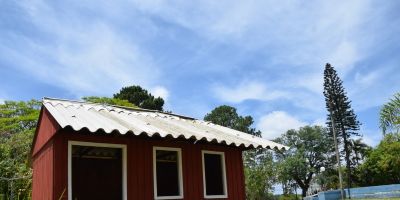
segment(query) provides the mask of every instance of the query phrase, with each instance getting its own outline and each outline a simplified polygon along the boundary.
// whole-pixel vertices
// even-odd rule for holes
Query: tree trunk
[[[302,190],[302,197],[305,197],[306,195],[306,193],[310,185],[307,183],[303,183],[298,177],[294,177],[294,179],[298,185],[299,185]]]
[[[350,152],[349,147],[347,139],[347,135],[345,131],[343,125],[342,127],[342,131],[344,142],[344,146],[345,156],[347,172],[347,183],[348,197],[350,200],[350,196],[351,180],[351,169]]]
[[[306,193],[308,189],[307,187],[307,189],[303,189],[302,187],[302,197],[306,197]]]

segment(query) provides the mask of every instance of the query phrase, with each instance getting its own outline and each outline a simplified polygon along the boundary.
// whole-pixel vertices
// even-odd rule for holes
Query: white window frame
[[[123,200],[127,200],[127,152],[127,148],[125,144],[100,143],[89,142],[73,141],[69,140],[68,143],[68,200],[72,200],[72,147],[73,145],[82,146],[103,147],[116,148],[120,148],[122,151],[122,194]]]
[[[204,198],[209,199],[224,198],[228,198],[227,188],[226,169],[225,158],[225,154],[224,152],[216,151],[202,150],[202,166],[203,180]],[[224,195],[207,195],[206,188],[205,166],[205,161],[204,156],[206,154],[214,154],[219,155],[221,156],[222,168],[223,183],[224,185],[223,189],[224,191]]]
[[[157,146],[153,146],[153,180],[154,186],[153,184],[154,192],[154,199],[183,199],[183,192],[184,194],[183,188],[183,184],[182,165],[182,159],[181,148],[163,147]],[[156,162],[156,152],[157,150],[172,151],[173,151],[177,152],[178,158],[178,165],[179,169],[178,173],[179,183],[179,191],[180,195],[176,196],[158,196],[157,193],[157,181]]]

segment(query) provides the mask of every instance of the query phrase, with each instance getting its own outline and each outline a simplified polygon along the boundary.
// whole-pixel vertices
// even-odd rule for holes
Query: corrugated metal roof
[[[42,103],[59,124],[62,128],[69,127],[77,131],[86,128],[92,132],[102,130],[107,133],[116,131],[123,135],[130,132],[135,135],[146,134],[150,137],[154,135],[158,135],[162,137],[170,136],[174,138],[183,137],[187,139],[194,138],[197,140],[215,141],[223,144],[248,147],[253,148],[258,148],[258,147],[283,150],[288,148],[287,147],[265,139],[253,136],[249,134],[193,118],[150,110],[129,108],[116,106],[112,106],[78,101],[44,98]]]

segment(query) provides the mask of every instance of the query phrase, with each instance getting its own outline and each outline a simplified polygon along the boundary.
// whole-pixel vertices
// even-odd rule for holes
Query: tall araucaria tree
[[[351,107],[351,102],[348,98],[344,88],[342,81],[333,67],[328,63],[327,63],[325,67],[324,74],[324,94],[326,103],[326,107],[328,111],[327,124],[330,130],[330,134],[333,135],[332,126],[332,118],[335,126],[335,130],[337,134],[338,142],[343,148],[341,152],[344,157],[346,163],[347,175],[347,187],[350,188],[351,186],[351,154],[352,150],[350,144],[352,136],[361,136],[358,132],[361,124],[357,119],[356,115]]]

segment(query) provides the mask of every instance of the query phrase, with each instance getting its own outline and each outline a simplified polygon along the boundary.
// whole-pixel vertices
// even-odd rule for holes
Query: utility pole
[[[335,149],[337,162],[338,166],[339,180],[340,184],[341,200],[344,200],[343,186],[342,179],[341,167],[339,154],[336,134],[335,126],[335,122],[334,120],[332,108],[333,106],[332,102],[330,101],[329,108],[331,121],[332,125],[332,129],[334,140]]]

